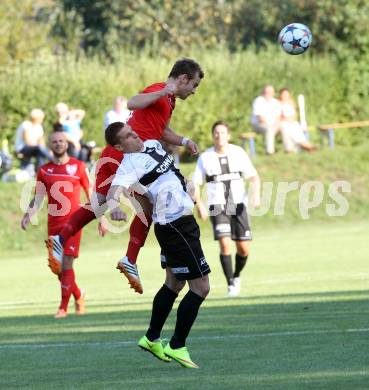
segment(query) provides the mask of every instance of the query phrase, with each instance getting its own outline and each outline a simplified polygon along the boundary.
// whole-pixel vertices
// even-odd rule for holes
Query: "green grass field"
[[[79,284],[87,290],[88,315],[76,318],[72,313],[68,318],[57,321],[52,318],[58,306],[59,290],[56,278],[48,271],[43,248],[14,255],[9,254],[1,261],[0,284],[0,389],[212,389],[335,389],[369,389],[369,285],[367,233],[369,222],[334,222],[311,222],[283,228],[275,227],[256,230],[249,263],[243,275],[243,288],[240,298],[227,299],[225,285],[218,261],[217,245],[212,239],[208,228],[203,230],[203,244],[207,258],[212,267],[211,280],[212,290],[201,310],[188,341],[193,360],[201,366],[201,370],[187,370],[172,362],[166,365],[136,347],[137,340],[146,330],[149,320],[152,296],[162,284],[163,274],[159,264],[157,244],[151,236],[139,261],[145,291],[141,297],[133,293],[114,267],[125,245],[125,240],[120,246],[119,239],[95,242],[82,241],[81,256],[76,267]],[[175,323],[175,311],[169,319],[162,337],[170,338]]]

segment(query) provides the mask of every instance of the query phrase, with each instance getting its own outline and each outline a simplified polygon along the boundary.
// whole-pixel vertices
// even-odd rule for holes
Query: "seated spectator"
[[[25,169],[31,164],[31,158],[36,158],[36,169],[48,160],[52,160],[52,155],[45,145],[44,132],[42,124],[45,116],[43,111],[39,109],[33,109],[30,114],[30,120],[23,121],[17,129],[15,139],[15,152],[22,155],[21,165],[21,169]]]
[[[255,132],[264,135],[265,143],[265,149],[267,154],[273,154],[275,151],[275,135],[279,132],[280,105],[277,99],[274,98],[275,92],[274,87],[270,85],[266,85],[263,89],[262,95],[258,96],[253,102],[251,123]]]
[[[288,149],[289,137],[280,127],[281,108],[278,100],[274,98],[275,92],[274,87],[270,85],[266,85],[263,89],[262,95],[257,97],[253,102],[251,123],[255,132],[264,135],[266,153],[270,155],[275,153],[275,137],[277,133],[281,131],[282,138],[285,149]]]
[[[104,132],[108,125],[109,125],[114,122],[121,122],[126,123],[127,120],[130,114],[130,110],[128,110],[127,105],[127,100],[126,98],[122,96],[117,96],[119,97],[116,97],[113,104],[113,108],[106,113],[104,119]]]
[[[56,110],[58,117],[58,122],[62,125],[67,137],[68,143],[69,144],[68,151],[68,155],[75,158],[80,158],[81,148],[81,141],[83,136],[83,132],[81,129],[81,123],[85,115],[85,111],[81,109],[70,109],[65,103],[61,102],[56,105]]]
[[[294,101],[288,89],[283,87],[279,92],[279,99],[281,107],[281,119],[280,126],[282,131],[288,134],[292,142],[288,146],[287,152],[297,152],[299,147],[310,152],[316,149],[313,145],[308,142],[303,131],[303,128],[297,120],[296,106]]]

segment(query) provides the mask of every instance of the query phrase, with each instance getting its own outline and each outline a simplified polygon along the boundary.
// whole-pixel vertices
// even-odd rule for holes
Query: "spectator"
[[[51,161],[53,157],[45,145],[44,132],[42,124],[45,116],[44,112],[40,109],[33,109],[30,114],[30,120],[27,120],[21,123],[16,132],[15,141],[15,150],[17,153],[22,155],[21,165],[21,169],[26,169],[30,164],[32,157],[36,158],[36,169],[48,160]]]
[[[262,95],[257,97],[253,102],[251,123],[256,133],[263,134],[265,139],[265,145],[266,153],[270,155],[275,153],[275,135],[281,130],[283,142],[285,149],[288,149],[290,142],[288,135],[280,129],[281,106],[278,100],[274,98],[275,92],[274,87],[270,85],[265,85]]]
[[[279,99],[281,107],[281,121],[280,123],[281,131],[287,134],[291,141],[287,150],[287,152],[297,152],[298,148],[299,147],[310,152],[315,150],[316,148],[308,142],[306,138],[302,128],[300,124],[297,120],[296,105],[288,89],[283,87],[279,92]]]
[[[115,98],[114,103],[113,102],[114,107],[105,114],[104,121],[104,132],[108,125],[109,125],[114,122],[119,122],[126,123],[127,120],[130,114],[130,110],[128,110],[127,105],[127,100],[124,96],[119,96]]]
[[[81,141],[83,136],[83,132],[81,129],[81,123],[85,115],[85,111],[81,109],[70,109],[64,102],[59,102],[55,107],[58,117],[58,122],[62,125],[67,137],[68,145],[68,155],[75,158],[80,158],[81,148]]]

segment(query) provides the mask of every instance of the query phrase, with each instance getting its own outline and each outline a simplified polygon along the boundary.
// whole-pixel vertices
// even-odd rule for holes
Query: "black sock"
[[[235,278],[240,276],[241,271],[242,271],[246,264],[248,257],[249,256],[245,256],[245,257],[238,254],[236,254],[236,260],[234,276]]]
[[[224,274],[226,278],[228,286],[232,284],[233,276],[232,257],[231,255],[224,255],[220,254],[220,260]]]
[[[205,298],[203,298],[190,290],[189,290],[180,303],[178,307],[177,314],[177,319],[174,334],[170,341],[170,347],[174,349],[184,347],[186,339],[197,316],[199,308]]]
[[[152,309],[152,314],[149,328],[146,333],[146,337],[151,341],[153,341],[159,338],[161,331],[168,316],[171,311],[174,302],[178,295],[164,284],[154,297]]]

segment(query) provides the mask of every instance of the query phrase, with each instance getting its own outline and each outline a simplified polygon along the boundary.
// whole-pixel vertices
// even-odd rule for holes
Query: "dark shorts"
[[[214,239],[217,240],[222,237],[231,237],[232,240],[239,241],[247,241],[252,240],[252,238],[250,226],[246,206],[243,204],[237,204],[235,212],[233,215],[226,214],[225,210],[221,212],[215,216],[211,216],[211,220],[213,228]]]
[[[161,258],[162,268],[170,267],[177,280],[189,280],[201,277],[210,273],[210,268],[205,258],[200,241],[200,232],[199,227],[193,215],[188,216],[184,216],[170,223],[163,225],[156,223],[154,227],[155,234],[161,248]]]

